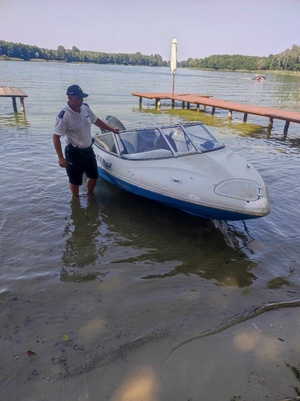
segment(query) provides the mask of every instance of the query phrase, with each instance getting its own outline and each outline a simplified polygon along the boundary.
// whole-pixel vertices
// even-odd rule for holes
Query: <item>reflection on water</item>
[[[26,114],[24,113],[11,113],[9,114],[0,116],[0,127],[5,127],[5,126],[9,127],[22,126],[28,126],[30,125],[28,121],[27,122]]]
[[[195,275],[208,279],[213,279],[223,285],[244,287],[250,285],[256,279],[252,271],[256,264],[249,257],[250,252],[247,248],[247,243],[252,240],[246,232],[238,232],[235,228],[228,225],[222,226],[209,220],[201,219],[179,211],[127,193],[102,183],[104,190],[111,192],[109,196],[110,201],[106,202],[105,196],[88,199],[86,205],[82,205],[79,199],[73,199],[71,203],[72,212],[67,224],[65,231],[67,237],[63,258],[64,266],[61,276],[62,280],[76,281],[85,281],[98,279],[107,274],[108,268],[112,270],[116,265],[125,267],[129,264],[134,265],[141,279],[167,278],[178,274]],[[119,252],[110,252],[113,246]]]
[[[66,266],[74,266],[83,267],[86,265],[94,263],[97,258],[96,249],[96,242],[98,227],[98,222],[97,209],[91,206],[91,201],[89,200],[86,207],[82,206],[79,198],[73,198],[71,202],[71,213],[70,220],[65,229],[66,235],[71,234],[71,235],[66,242],[66,247],[63,259]]]
[[[64,281],[74,281],[81,282],[93,280],[99,276],[99,272],[90,271],[83,273],[75,269],[94,265],[98,257],[97,252],[98,231],[100,222],[99,221],[98,210],[95,204],[93,197],[87,199],[86,206],[82,206],[80,198],[73,198],[70,204],[71,206],[71,214],[65,229],[65,234],[67,238],[64,252],[62,260],[64,264],[61,275],[61,279]],[[100,249],[100,253],[105,251],[105,247]]]
[[[291,152],[294,154],[299,154],[300,148],[300,139],[298,138],[283,137],[279,140],[276,141],[285,145],[285,147],[288,147],[290,152]]]

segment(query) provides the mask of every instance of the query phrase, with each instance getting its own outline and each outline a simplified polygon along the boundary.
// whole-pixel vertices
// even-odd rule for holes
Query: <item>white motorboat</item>
[[[108,116],[105,121],[111,126],[121,128],[120,133],[104,132],[100,133],[95,137],[94,146],[100,176],[105,180],[120,188],[133,193],[162,203],[200,217],[221,220],[240,220],[251,219],[266,216],[270,211],[270,201],[267,187],[257,170],[243,158],[229,149],[213,135],[203,123],[185,123],[144,129],[140,128],[126,130],[122,123],[114,117]]]

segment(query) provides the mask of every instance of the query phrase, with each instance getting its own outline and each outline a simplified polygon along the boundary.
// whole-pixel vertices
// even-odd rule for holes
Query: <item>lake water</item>
[[[234,112],[232,122],[227,121],[227,111],[217,110],[215,115],[179,109],[171,110],[168,104],[163,102],[161,111],[155,110],[153,101],[143,100],[143,108],[139,110],[138,101],[130,92],[170,92],[172,87],[171,74],[167,68],[0,61],[0,86],[18,86],[29,96],[25,100],[26,116],[13,114],[11,99],[0,98],[1,173],[0,212],[1,242],[0,298],[1,302],[1,328],[0,333],[2,353],[1,373],[3,400],[80,400],[100,387],[106,396],[91,399],[111,399],[118,386],[118,380],[104,375],[120,361],[125,361],[138,351],[153,346],[162,359],[177,345],[228,323],[235,317],[241,318],[265,303],[297,301],[300,297],[299,248],[300,244],[299,179],[300,125],[291,123],[287,137],[283,136],[284,122],[275,120],[271,135],[267,135],[268,119],[249,115],[247,124],[242,122],[243,115]],[[204,121],[221,141],[250,161],[259,171],[268,185],[271,199],[271,214],[264,218],[245,222],[219,222],[200,219],[118,190],[99,179],[94,198],[88,200],[84,193],[80,201],[72,201],[66,175],[58,165],[52,142],[54,120],[66,101],[66,87],[76,82],[89,94],[88,103],[98,117],[117,116],[127,127],[174,123],[187,119]],[[175,92],[210,94],[216,98],[299,111],[300,77],[270,74],[264,82],[253,82],[254,74],[186,70],[178,69],[175,79]],[[181,398],[160,397],[154,400],[188,401]],[[221,394],[235,395],[229,385]],[[143,363],[149,367],[157,362],[144,358]],[[26,354],[29,350],[37,354],[31,357]],[[212,387],[215,378],[210,377]]]

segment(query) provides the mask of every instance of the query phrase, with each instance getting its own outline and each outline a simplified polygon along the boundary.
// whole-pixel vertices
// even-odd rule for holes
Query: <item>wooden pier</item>
[[[290,122],[300,123],[300,112],[296,112],[264,107],[256,106],[213,98],[212,96],[199,94],[182,94],[160,93],[145,93],[135,92],[131,95],[139,97],[139,105],[142,106],[142,98],[151,99],[155,99],[156,107],[160,108],[160,103],[161,99],[167,99],[172,101],[172,107],[175,107],[175,101],[182,101],[182,108],[185,108],[185,104],[189,110],[191,104],[196,104],[196,111],[200,111],[200,106],[203,106],[205,112],[207,106],[211,107],[211,113],[214,114],[216,108],[224,109],[228,110],[228,118],[232,119],[232,112],[234,111],[244,113],[243,121],[246,122],[249,114],[261,116],[269,118],[268,131],[272,129],[274,119],[277,119],[285,121],[284,131],[284,135],[287,135]]]
[[[14,111],[16,113],[18,112],[17,107],[16,98],[18,98],[20,99],[21,109],[24,114],[25,114],[25,110],[24,99],[25,97],[29,97],[19,88],[15,87],[8,87],[0,86],[0,97],[11,97]]]

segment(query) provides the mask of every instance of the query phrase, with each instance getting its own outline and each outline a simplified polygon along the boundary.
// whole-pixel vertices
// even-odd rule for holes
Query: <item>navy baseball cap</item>
[[[71,85],[73,86],[69,86],[66,93],[69,96],[74,96],[82,98],[84,98],[88,96],[88,94],[84,93],[83,92],[81,88],[77,85]]]

